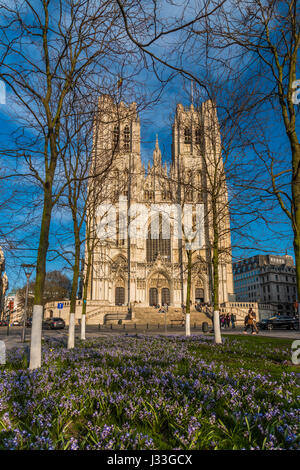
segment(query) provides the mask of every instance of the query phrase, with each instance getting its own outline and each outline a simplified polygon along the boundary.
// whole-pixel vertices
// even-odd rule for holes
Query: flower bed
[[[291,352],[289,342],[249,337],[231,337],[226,339],[223,345],[214,345],[211,337],[153,337],[139,336],[116,336],[81,344],[72,351],[46,343],[43,348],[43,368],[30,372],[27,368],[26,359],[21,351],[10,352],[6,366],[0,366],[0,449],[252,449],[296,449],[300,447],[297,432],[299,423],[299,390],[297,367],[289,364]]]

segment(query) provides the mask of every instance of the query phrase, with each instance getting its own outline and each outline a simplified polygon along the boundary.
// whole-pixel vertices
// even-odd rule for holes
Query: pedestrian
[[[226,325],[228,329],[230,326],[230,318],[229,313],[227,313],[226,318]]]
[[[250,327],[253,334],[253,320],[252,313],[249,309],[249,311],[245,318],[245,323],[244,334],[247,334],[248,327],[249,329]]]
[[[236,317],[232,312],[231,314],[231,318],[230,316],[232,327],[232,329],[235,329],[235,325]]]
[[[255,331],[254,330],[252,334],[258,334],[259,330],[258,332],[258,328],[256,322],[256,314],[251,307],[250,311],[251,309],[251,314],[253,318],[253,328]]]

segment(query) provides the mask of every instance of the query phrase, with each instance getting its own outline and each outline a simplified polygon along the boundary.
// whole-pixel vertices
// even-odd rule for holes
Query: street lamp
[[[23,267],[27,280],[26,290],[25,303],[23,315],[23,324],[22,331],[21,342],[25,343],[26,330],[27,310],[28,296],[29,284],[29,280],[32,273],[35,267],[35,265],[25,264],[20,265]]]

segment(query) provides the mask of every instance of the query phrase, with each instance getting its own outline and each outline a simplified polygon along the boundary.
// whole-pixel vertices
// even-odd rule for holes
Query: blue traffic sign
[[[58,303],[57,309],[58,308],[59,309],[63,309],[63,303]]]

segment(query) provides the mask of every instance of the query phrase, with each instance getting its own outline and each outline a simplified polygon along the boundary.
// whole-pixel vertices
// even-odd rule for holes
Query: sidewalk
[[[112,329],[108,328],[99,329],[95,327],[88,327],[86,333],[86,339],[89,340],[111,336],[142,335],[147,335],[152,336],[156,335],[165,336],[185,336],[185,329],[168,328],[166,333],[163,328],[148,330],[145,328],[137,329],[126,329],[116,328]],[[4,341],[7,351],[15,348],[22,349],[30,348],[30,331],[27,332],[25,344],[21,342],[21,331],[12,331],[8,337],[4,331],[0,331],[0,340]],[[253,338],[260,337],[280,338],[293,340],[298,339],[300,340],[300,332],[292,330],[271,330],[273,331],[261,330],[258,335],[247,334]],[[50,339],[54,342],[67,346],[68,329],[64,330],[52,331],[43,332],[42,339]],[[243,335],[243,328],[238,327],[235,329],[221,329],[221,336],[234,335]],[[203,333],[200,329],[195,330],[191,329],[191,336],[213,336],[210,328],[207,333]],[[79,329],[76,329],[76,341],[80,341],[80,333]]]

